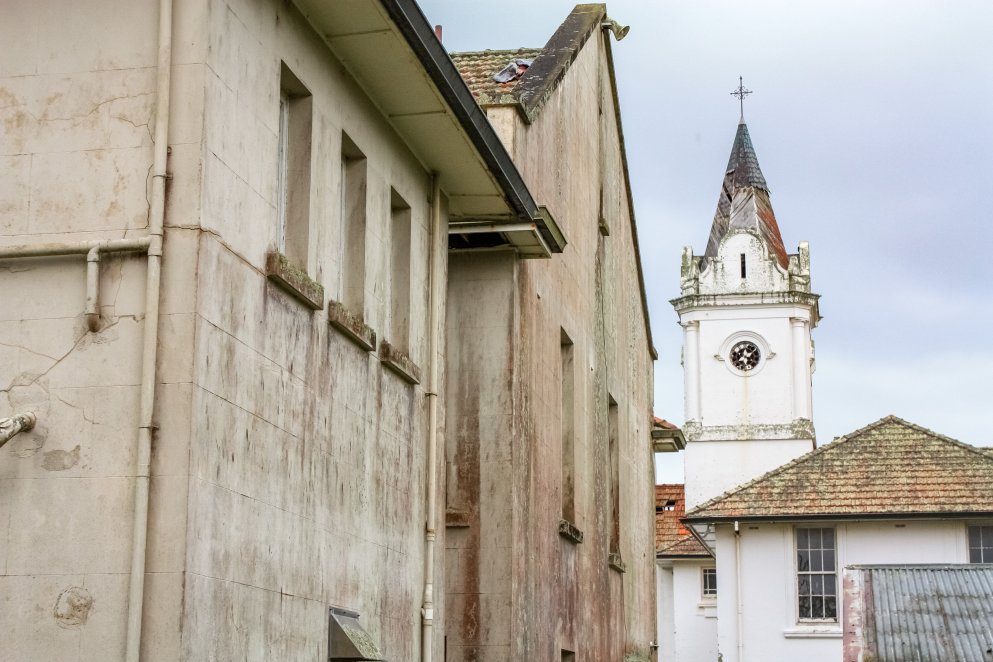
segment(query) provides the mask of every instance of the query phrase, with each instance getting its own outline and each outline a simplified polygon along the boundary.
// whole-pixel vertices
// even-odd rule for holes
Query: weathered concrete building
[[[409,0],[322,1],[231,0],[96,0],[89,2],[6,2],[0,28],[0,271],[0,418],[31,411],[37,423],[6,442],[0,461],[0,623],[0,660],[185,660],[442,659],[443,578],[444,454],[433,443],[443,428],[447,225],[483,218],[508,229],[501,236],[521,254],[548,256],[556,248],[550,224],[415,4]],[[596,380],[576,381],[606,417],[604,366],[609,364],[625,430],[643,436],[649,384],[645,323],[631,266],[612,300],[585,297],[567,325],[577,344],[577,367],[597,356]],[[596,217],[568,221],[581,254],[582,284],[543,290],[547,295],[592,291]],[[588,327],[594,301],[625,321],[616,335]],[[520,554],[520,577],[560,572],[545,555]],[[515,354],[515,368],[536,377],[551,369],[536,354]],[[606,514],[581,501],[579,525],[591,532]],[[626,479],[647,477],[647,467],[631,453],[621,464]],[[588,575],[607,587],[606,558],[599,551]],[[557,462],[557,451],[528,445],[534,462]],[[619,242],[630,242],[624,213],[610,217]],[[31,422],[27,417],[5,423],[4,438]],[[568,199],[544,182],[541,193],[557,202]],[[603,66],[599,49],[578,70]],[[602,337],[618,358],[593,352]],[[500,253],[493,264],[516,265],[514,253]],[[488,364],[502,348],[479,346]],[[620,550],[634,567],[640,546]],[[556,542],[557,515],[549,534],[536,547]],[[558,429],[557,417],[542,417],[542,426]],[[613,601],[620,599],[620,578],[612,579]],[[607,548],[592,534],[584,548]]]
[[[454,54],[454,59],[538,199],[549,208],[563,237],[546,237],[549,242],[569,241],[562,254],[549,261],[521,259],[494,225],[463,234],[452,227],[449,287],[448,348],[446,635],[448,660],[651,660],[655,636],[651,408],[653,350],[646,308],[611,56],[611,32],[622,38],[626,30],[608,19],[604,5],[578,5],[543,48]]]

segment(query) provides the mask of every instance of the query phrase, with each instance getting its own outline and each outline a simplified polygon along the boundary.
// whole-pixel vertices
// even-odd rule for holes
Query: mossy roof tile
[[[735,489],[706,502],[686,514],[685,521],[710,521],[736,518],[745,519],[824,517],[942,515],[960,513],[993,513],[993,457],[987,449],[970,446],[895,417],[888,417],[838,439]]]

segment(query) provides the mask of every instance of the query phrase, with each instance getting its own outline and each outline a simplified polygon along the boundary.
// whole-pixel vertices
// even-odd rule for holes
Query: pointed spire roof
[[[720,241],[733,229],[756,229],[765,240],[770,252],[784,269],[788,267],[788,257],[771,204],[768,186],[762,173],[745,123],[742,119],[738,125],[716,210],[707,247],[704,256],[708,258],[716,257]]]

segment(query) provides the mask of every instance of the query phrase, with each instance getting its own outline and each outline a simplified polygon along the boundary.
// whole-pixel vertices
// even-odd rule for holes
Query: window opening
[[[410,305],[411,295],[411,208],[395,190],[391,189],[391,232],[390,239],[391,253],[390,276],[390,332],[389,341],[403,351],[409,352]]]
[[[342,133],[340,193],[341,208],[340,212],[341,222],[340,260],[341,268],[341,294],[342,302],[348,310],[355,314],[364,315],[365,280],[366,208],[367,178],[367,164],[365,156],[348,136]]]
[[[608,394],[608,450],[610,474],[610,518],[611,523],[610,532],[610,552],[619,554],[620,530],[620,484],[619,479],[618,406],[613,397]]]
[[[742,253],[740,256],[740,271],[742,279],[746,278],[746,254]]]
[[[575,397],[574,344],[564,330],[560,330],[561,394],[561,442],[562,464],[561,479],[562,501],[562,518],[575,524]]]
[[[796,528],[798,614],[801,620],[837,620],[837,596],[835,532],[833,528]]]
[[[283,63],[281,71],[281,81],[279,115],[277,194],[277,248],[293,264],[306,270],[309,260],[309,244],[312,120],[312,97],[307,89]]]

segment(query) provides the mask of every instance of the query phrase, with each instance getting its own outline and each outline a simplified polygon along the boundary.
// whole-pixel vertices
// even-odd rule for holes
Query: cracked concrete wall
[[[7,633],[0,641],[0,659],[112,660],[123,657],[129,572],[146,262],[142,254],[105,255],[100,268],[100,329],[90,334],[84,321],[85,261],[81,256],[0,262],[0,290],[5,294],[0,319],[0,411],[35,410],[40,424],[5,446],[0,456],[0,596],[0,619]],[[154,113],[158,4],[155,0],[40,3],[18,0],[4,4],[0,44],[0,243],[19,244],[143,236],[147,224]],[[164,251],[177,257],[163,266],[158,430],[153,465],[148,588],[146,595],[146,648],[162,654],[144,659],[177,659],[179,606],[182,600],[188,445],[196,233],[176,226],[198,224],[201,95],[196,80],[202,78],[203,50],[195,2],[177,0],[174,24],[181,47],[174,58],[171,145],[171,180]]]
[[[426,412],[423,387],[410,385],[328,325],[326,311],[312,312],[264,277],[265,254],[276,242],[277,125],[281,60],[308,86],[314,100],[310,275],[325,286],[329,299],[341,299],[342,254],[337,193],[342,130],[362,148],[368,160],[366,322],[382,335],[388,326],[391,187],[412,206],[410,357],[427,372],[427,266],[430,178],[370,101],[288,2],[242,0],[176,0],[168,182],[142,657],[146,661],[221,659],[327,659],[328,606],[354,609],[388,660],[417,657],[423,575]],[[84,318],[85,259],[72,258],[0,262],[0,411],[37,411],[38,427],[19,435],[0,451],[0,623],[0,659],[115,660],[123,657],[128,582],[146,259],[136,255],[106,256],[101,264],[101,329],[87,334]],[[147,225],[158,11],[155,0],[38,3],[16,0],[4,5],[0,44],[0,243],[10,244],[142,236]],[[436,565],[444,563],[442,534]],[[438,630],[445,610],[437,605]]]
[[[558,660],[564,650],[592,660],[651,660],[650,642],[655,640],[654,477],[649,435],[652,394],[652,363],[636,265],[621,153],[602,32],[588,40],[532,124],[525,124],[514,108],[488,107],[487,113],[539,203],[548,207],[570,242],[563,253],[548,260],[516,260],[507,252],[454,253],[450,262],[448,480],[449,484],[447,595],[450,605],[448,659],[453,661]],[[579,545],[559,535],[562,495],[560,328],[573,340],[576,371],[575,403],[576,525],[585,535]],[[618,403],[620,514],[620,553],[627,572],[608,567],[611,501],[608,453],[608,394]],[[610,236],[600,233],[601,189],[603,214]]]

